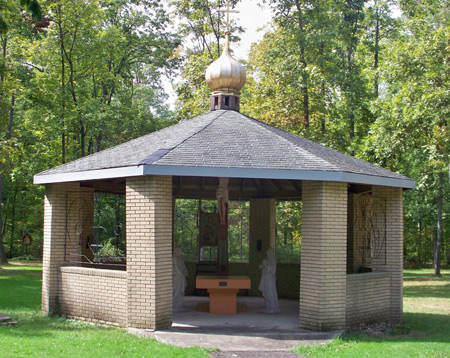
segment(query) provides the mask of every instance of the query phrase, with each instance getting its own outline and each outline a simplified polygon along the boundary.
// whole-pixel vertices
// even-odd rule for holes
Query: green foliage
[[[250,203],[247,201],[229,201],[229,214],[228,221],[229,219],[228,238],[228,258],[229,262],[249,262],[249,243]]]
[[[198,215],[198,200],[181,199],[177,199],[175,203],[174,228],[174,234],[173,238],[174,242],[174,247],[181,247],[183,252],[183,256],[186,261],[197,262],[198,254],[198,234],[199,229],[198,224],[199,220]]]
[[[116,238],[111,238],[104,242],[102,246],[99,250],[94,253],[94,263],[120,263],[124,261],[124,251],[117,247],[113,242]]]
[[[300,263],[301,249],[301,233],[302,201],[278,201],[276,209],[276,252],[278,263]]]
[[[328,1],[324,0],[308,1],[273,0],[269,2],[275,14],[275,24],[260,43],[254,45],[249,56],[247,69],[250,79],[243,93],[242,106],[243,112],[282,128],[351,154],[356,154],[373,120],[368,106],[373,96],[370,90],[370,77],[362,69],[367,57],[372,56],[366,40],[364,47],[360,39],[365,36],[364,18],[368,10],[364,7],[365,1]]]
[[[438,203],[441,189],[443,198],[442,233],[444,247],[443,254],[450,259],[450,248],[448,222],[450,185],[446,174],[449,164],[450,144],[449,140],[450,116],[450,97],[448,75],[450,70],[448,58],[450,31],[450,18],[447,14],[448,2],[431,2],[426,6],[413,6],[407,1],[401,3],[406,16],[402,24],[404,31],[385,45],[390,54],[389,60],[383,64],[380,71],[383,88],[383,97],[373,103],[373,111],[378,117],[367,138],[365,150],[367,158],[394,171],[398,171],[416,180],[417,190],[405,193],[405,253],[407,259],[425,263],[432,261],[433,243],[439,235],[438,224]],[[444,179],[441,186],[439,182],[440,174]]]
[[[99,193],[96,193],[94,219],[94,237],[91,243],[98,244],[103,244],[111,239],[115,245],[125,248],[126,232],[126,219],[125,196],[121,194]]]
[[[19,1],[0,1],[2,20],[8,24],[8,32],[1,32],[0,81],[0,167],[1,186],[0,231],[8,256],[22,255],[24,251],[19,242],[24,232],[29,232],[37,244],[42,242],[42,201],[44,188],[31,184],[33,175],[63,163],[151,132],[173,123],[173,115],[163,103],[166,96],[162,89],[161,80],[162,73],[169,75],[176,66],[172,53],[179,43],[179,39],[166,28],[169,20],[162,4],[156,1],[60,1],[39,1],[45,15],[40,22],[30,21],[28,13],[20,11]],[[33,255],[41,256],[42,244],[33,249]],[[27,1],[28,5],[35,7],[36,1]]]

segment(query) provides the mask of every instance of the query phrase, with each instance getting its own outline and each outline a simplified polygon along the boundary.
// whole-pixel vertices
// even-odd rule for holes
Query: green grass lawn
[[[362,357],[379,358],[414,358],[418,357],[429,358],[437,358],[450,357],[450,270],[442,270],[442,277],[433,276],[432,269],[404,270],[404,320],[403,327],[395,332],[386,332],[386,335],[380,337],[370,336],[366,334],[357,334],[347,333],[324,346],[300,346],[294,351],[304,356],[314,358],[332,357],[337,358],[358,358]],[[406,332],[406,336],[401,335]]]
[[[41,269],[37,264],[20,265],[5,265],[0,271],[0,312],[7,314],[20,323],[17,327],[0,327],[0,358],[41,357],[103,357],[209,357],[208,350],[199,348],[185,349],[162,344],[150,338],[142,338],[127,334],[124,329],[104,328],[77,321],[54,317],[43,317],[41,313]],[[294,351],[306,357],[317,358],[327,357],[340,358],[379,357],[412,358],[416,357],[433,358],[450,357],[450,270],[443,270],[443,275],[439,278],[432,275],[432,270],[408,270],[404,272],[404,327],[393,334],[376,337],[365,334],[346,334],[326,345],[299,347]],[[407,336],[399,335],[406,332]]]
[[[49,357],[53,358],[62,357],[66,358],[77,357],[101,358],[120,357],[209,357],[208,350],[200,348],[192,348],[186,349],[162,344],[150,338],[142,338],[127,334],[124,329],[110,328],[104,328],[68,319],[53,317],[43,317],[41,311],[41,268],[35,264],[28,265],[7,265],[0,269],[0,312],[6,314],[19,323],[17,327],[10,327],[0,326],[0,357],[16,358],[25,357]]]

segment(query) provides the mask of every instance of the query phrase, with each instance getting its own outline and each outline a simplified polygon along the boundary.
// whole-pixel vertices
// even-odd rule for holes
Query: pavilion
[[[111,148],[37,174],[34,179],[35,184],[45,185],[43,276],[42,307],[46,315],[56,310],[70,317],[125,327],[163,329],[172,325],[172,239],[174,198],[191,198],[214,199],[219,178],[229,178],[229,200],[250,200],[249,263],[244,274],[252,278],[251,294],[256,294],[260,273],[258,267],[267,248],[275,246],[275,200],[293,199],[302,201],[302,245],[300,270],[277,279],[299,289],[299,326],[315,331],[342,329],[361,323],[379,321],[402,322],[403,215],[402,190],[414,188],[414,182],[403,176],[318,144],[239,113],[239,91],[245,83],[245,70],[230,54],[227,40],[222,56],[207,70],[207,81],[212,89],[210,112]],[[94,191],[120,193],[126,196],[126,271],[89,268],[72,258],[89,255],[87,242],[93,225]]]

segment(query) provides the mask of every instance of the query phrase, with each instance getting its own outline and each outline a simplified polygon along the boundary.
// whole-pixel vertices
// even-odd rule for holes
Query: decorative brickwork
[[[391,284],[391,278],[389,273],[365,273],[361,274],[355,274],[347,275],[346,294],[346,324],[347,328],[351,328],[357,326],[362,323],[368,323],[389,321],[390,317],[390,306],[391,294],[390,290]]]
[[[348,230],[347,235],[348,239],[347,244],[347,273],[351,273],[366,272],[372,268],[372,258],[371,251],[369,247],[373,229],[372,225],[376,224],[371,221],[375,218],[372,214],[372,196],[368,194],[358,194],[348,193]]]
[[[162,329],[171,326],[172,320],[172,176],[146,176],[127,178],[126,193],[126,216],[127,250],[128,327],[155,329]]]
[[[94,232],[93,228],[94,224],[94,207],[95,205],[94,200],[95,190],[90,188],[80,188],[81,208],[81,214],[83,218],[83,234],[81,246],[82,254],[87,258],[92,261],[93,259],[93,254],[91,250],[87,247],[87,242],[88,236],[91,244],[92,244],[94,239]],[[83,257],[82,261],[87,261]]]
[[[100,324],[127,327],[127,272],[123,271],[84,268],[80,267],[60,267],[59,294],[60,313],[68,317],[76,319],[84,320]]]
[[[250,295],[262,295],[258,289],[261,276],[261,271],[259,267],[264,258],[269,247],[275,247],[275,232],[276,204],[275,199],[250,199],[250,217],[249,240],[249,276],[251,280],[251,286]],[[258,241],[261,241],[261,245],[258,249]]]
[[[386,256],[385,260],[380,260],[374,261],[372,267],[374,272],[386,271],[391,273],[391,321],[394,323],[401,323],[402,319],[403,299],[403,192],[401,188],[397,188],[373,186],[372,191],[373,201],[377,200],[384,203],[385,210],[386,230]]]
[[[70,244],[71,250],[76,250],[77,229],[74,225],[70,225],[69,219],[66,211],[67,202],[72,201],[78,197],[79,187],[79,183],[71,183],[69,184],[51,184],[46,186],[46,193],[44,201],[43,261],[42,309],[44,315],[47,315],[57,308],[58,284],[58,268],[63,264],[68,262],[69,258],[67,254],[66,241],[71,239],[75,240],[75,244]],[[79,205],[75,203],[74,208]]]
[[[302,183],[303,203],[302,236],[300,306],[300,327],[319,331],[345,328],[346,308],[346,260],[347,238],[347,184],[334,182],[318,182],[306,181]]]

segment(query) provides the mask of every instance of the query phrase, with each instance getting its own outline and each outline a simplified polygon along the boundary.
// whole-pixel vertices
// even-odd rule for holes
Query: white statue
[[[218,202],[218,207],[220,223],[223,225],[227,224],[226,223],[227,207],[226,203],[227,204],[229,200],[229,196],[228,187],[229,178],[219,178],[219,184],[216,190],[216,195]]]
[[[261,269],[262,273],[259,289],[261,291],[265,301],[265,307],[261,313],[268,314],[277,314],[281,313],[279,305],[276,284],[276,259],[275,252],[274,248],[269,248],[266,253],[267,255],[264,259],[262,263],[259,267]]]
[[[173,283],[173,312],[183,312],[187,310],[182,307],[183,301],[183,297],[185,293],[185,289],[187,285],[186,278],[188,274],[186,266],[182,257],[182,251],[181,247],[175,247],[173,255],[173,267],[172,271]]]

